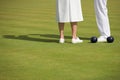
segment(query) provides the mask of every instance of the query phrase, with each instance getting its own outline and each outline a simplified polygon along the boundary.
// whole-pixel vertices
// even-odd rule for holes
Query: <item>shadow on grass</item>
[[[59,42],[59,35],[53,34],[30,34],[26,35],[18,35],[20,36],[12,35],[3,35],[3,38],[12,39],[24,40],[31,41],[44,42],[57,43]],[[80,37],[80,39],[87,40],[91,39],[90,38]],[[66,39],[70,39],[73,37],[69,36],[65,36]],[[34,37],[37,36],[37,38]],[[39,37],[41,38],[38,38]]]
[[[47,39],[37,38],[30,37],[29,35],[21,35],[17,36],[13,35],[3,35],[4,38],[12,39],[25,40],[30,41],[43,42],[48,42],[52,43],[50,42],[58,43],[58,40],[51,39]]]
[[[51,38],[55,38],[59,39],[59,35],[51,34],[28,34],[31,35],[38,35],[44,37]],[[83,37],[79,37],[80,39],[85,40],[90,40],[90,38]],[[71,39],[73,37],[69,36],[65,36],[65,39]]]
[[[59,39],[59,35],[53,34],[30,34],[28,35],[39,36],[49,38],[55,38]],[[71,36],[65,36],[66,39],[71,39]]]

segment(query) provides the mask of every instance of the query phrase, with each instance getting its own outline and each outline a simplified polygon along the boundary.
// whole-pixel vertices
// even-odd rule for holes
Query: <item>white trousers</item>
[[[60,22],[74,22],[83,21],[82,11],[81,6],[81,0],[56,0],[56,9],[57,21]]]
[[[106,36],[107,37],[111,35],[110,32],[110,26],[108,16],[107,4],[107,0],[94,0],[94,4],[96,16],[96,18],[98,29],[101,35],[102,36]]]

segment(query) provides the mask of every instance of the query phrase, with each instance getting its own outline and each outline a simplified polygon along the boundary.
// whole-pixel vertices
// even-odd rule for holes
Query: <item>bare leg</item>
[[[59,27],[60,38],[64,39],[64,23],[58,23]]]
[[[82,43],[83,41],[84,40],[80,40],[77,36],[77,22],[71,22],[72,35],[72,43]]]
[[[77,37],[76,33],[77,35],[77,22],[71,22],[72,35],[72,38],[76,39]]]

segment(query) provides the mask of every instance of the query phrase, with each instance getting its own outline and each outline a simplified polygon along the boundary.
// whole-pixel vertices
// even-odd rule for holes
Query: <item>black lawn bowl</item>
[[[114,37],[111,36],[107,38],[107,42],[109,43],[113,43],[114,41]]]
[[[91,43],[96,43],[97,41],[97,37],[93,36],[92,38],[91,36]]]

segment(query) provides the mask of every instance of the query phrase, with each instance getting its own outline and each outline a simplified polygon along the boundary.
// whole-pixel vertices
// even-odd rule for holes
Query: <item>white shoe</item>
[[[76,39],[72,39],[72,43],[82,43],[84,41],[82,40],[81,40],[77,37]]]
[[[103,36],[101,36],[98,38],[98,42],[107,42],[107,37]]]
[[[66,41],[62,38],[60,38],[59,43],[64,43]]]

